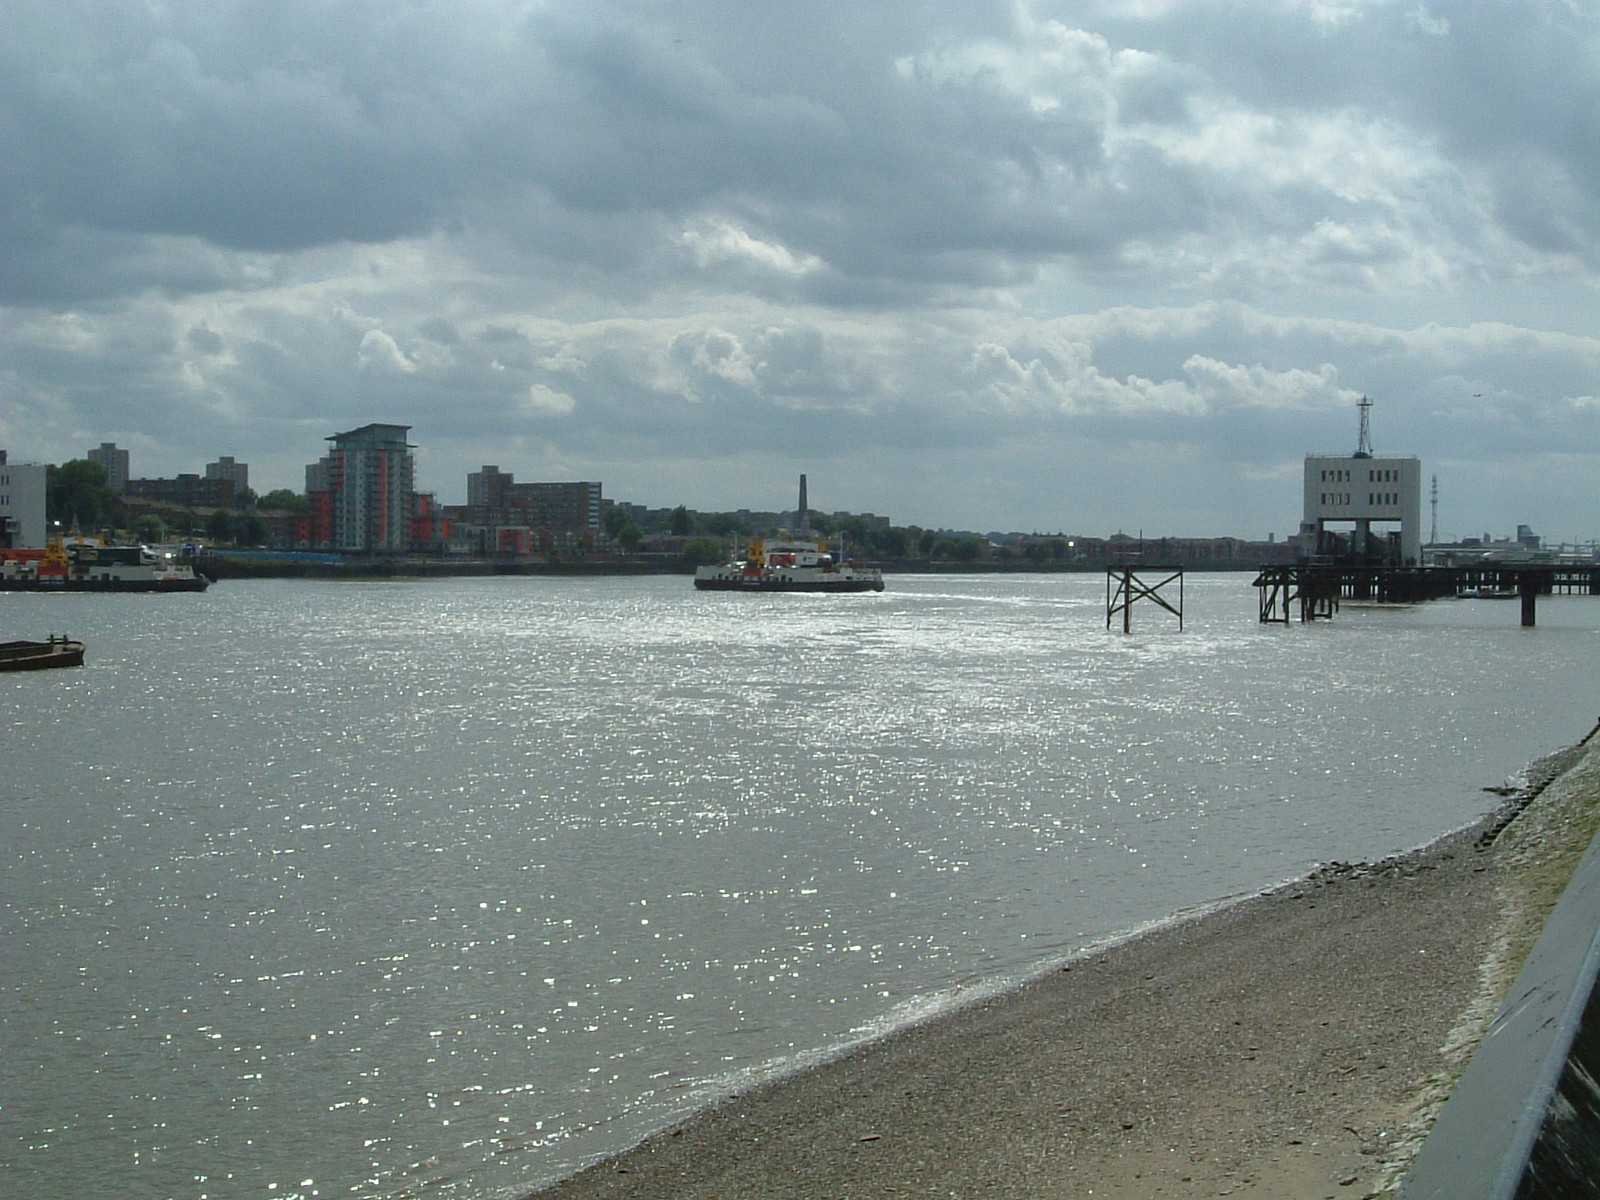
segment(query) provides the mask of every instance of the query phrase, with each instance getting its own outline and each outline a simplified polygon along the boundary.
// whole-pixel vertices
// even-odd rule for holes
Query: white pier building
[[[1372,402],[1364,396],[1360,402],[1360,432],[1356,454],[1345,456],[1306,456],[1304,468],[1303,516],[1299,538],[1301,554],[1305,558],[1335,557],[1413,566],[1421,564],[1422,480],[1420,460],[1414,456],[1375,456],[1370,449],[1368,417]]]

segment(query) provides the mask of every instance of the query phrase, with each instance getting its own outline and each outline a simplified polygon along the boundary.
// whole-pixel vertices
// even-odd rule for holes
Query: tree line
[[[854,557],[899,561],[919,558],[939,561],[972,562],[988,554],[987,540],[976,536],[890,526],[853,516],[837,517],[815,511],[808,516],[814,533],[836,544],[842,540]],[[606,533],[611,540],[631,553],[649,532],[664,532],[686,538],[684,556],[698,563],[713,563],[726,558],[729,542],[775,531],[749,525],[735,512],[695,512],[681,505],[641,529],[627,509],[615,506],[606,512]],[[1065,555],[1067,545],[1062,541],[1060,557]]]

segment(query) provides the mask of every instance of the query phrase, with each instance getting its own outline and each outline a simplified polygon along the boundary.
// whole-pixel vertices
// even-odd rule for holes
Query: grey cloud
[[[1402,176],[1340,181],[1311,174],[1297,162],[1316,147],[1291,138],[1293,117],[1319,108],[1415,128],[1419,141],[1443,138],[1489,173],[1508,230],[1556,253],[1574,252],[1593,225],[1595,82],[1581,47],[1593,24],[1544,6],[1535,21],[1492,26],[1494,5],[1451,14],[1448,35],[1420,34],[1397,5],[1371,9],[1333,30],[1311,23],[1302,7],[1184,5],[1164,24],[1104,21],[1102,33],[1074,28],[1074,9],[1041,6],[1027,22],[981,6],[959,23],[861,21],[830,5],[786,15],[736,6],[583,6],[525,11],[495,4],[429,6],[185,3],[158,10],[17,4],[3,13],[5,194],[15,223],[50,243],[53,229],[191,237],[229,250],[276,251],[476,230],[490,251],[499,229],[537,254],[611,270],[673,269],[651,249],[698,219],[724,219],[818,266],[800,292],[824,302],[1024,285],[1052,260],[1116,272],[1130,250],[1199,237],[1221,249],[1265,235],[1304,235],[1321,217],[1374,227],[1362,242],[1378,266],[1419,233],[1363,188],[1417,186]],[[1192,157],[1218,104],[1278,124],[1255,156],[1272,155],[1273,180],[1250,161]],[[1510,173],[1544,163],[1566,186],[1513,188]],[[173,277],[178,287],[226,286],[226,276]],[[1484,56],[1504,43],[1514,51],[1489,69]]]
[[[451,194],[448,146],[436,100],[422,91],[382,88],[336,56],[358,40],[316,47],[321,57],[298,61],[291,52],[264,56],[257,18],[273,13],[285,27],[296,20],[292,6],[178,6],[176,19],[135,21],[135,9],[63,6],[52,15],[50,33],[63,33],[72,16],[73,71],[64,70],[57,50],[26,38],[44,36],[25,5],[9,8],[5,106],[15,172],[26,177],[28,190],[61,222],[110,230],[197,236],[227,248],[280,251],[337,240],[382,240],[427,229]],[[363,10],[321,8],[313,26]],[[368,59],[379,57],[388,46],[368,46]]]
[[[223,339],[214,331],[203,326],[195,326],[189,330],[185,336],[187,344],[202,354],[213,355],[219,354],[223,350],[224,344]]]
[[[424,320],[418,327],[419,335],[442,345],[454,346],[459,344],[461,340],[459,332],[451,321],[441,317],[435,317]]]
[[[1376,395],[1381,444],[1497,472],[1553,443],[1592,464],[1597,189],[1595,18],[1579,6],[1381,3],[1321,7],[1293,2],[880,4],[357,2],[182,0],[156,7],[20,0],[0,8],[0,421],[15,450],[63,457],[116,435],[144,448],[146,472],[193,470],[224,443],[268,483],[294,486],[329,432],[371,419],[410,423],[447,499],[465,471],[510,451],[566,470],[677,484],[684,502],[710,505],[799,456],[840,464],[865,497],[903,489],[909,503],[1027,506],[1031,494],[1091,504],[1087,482],[1131,481],[1209,520],[1247,517],[1306,450],[1347,443],[1354,395]],[[1217,463],[1248,465],[1253,484],[1227,494]]]

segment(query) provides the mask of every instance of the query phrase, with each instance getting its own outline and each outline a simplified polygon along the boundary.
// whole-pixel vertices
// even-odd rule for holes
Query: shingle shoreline
[[[1255,1196],[1291,1200],[1380,1195],[1393,1188],[1594,833],[1600,794],[1600,738],[1547,761],[1525,790],[1484,821],[1416,851],[1374,864],[1333,864],[1304,879],[1103,949],[1008,993],[895,1033],[833,1061],[730,1099],[539,1194],[545,1200],[950,1196],[1022,1198]]]

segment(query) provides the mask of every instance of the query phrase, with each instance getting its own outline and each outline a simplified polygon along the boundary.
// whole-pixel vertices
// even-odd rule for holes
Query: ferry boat
[[[60,537],[50,537],[41,557],[19,557],[13,552],[0,566],[0,591],[32,591],[189,592],[204,591],[211,581],[188,565],[142,545],[108,546],[91,539],[75,538],[70,544]]]
[[[835,557],[821,538],[805,533],[780,537],[769,544],[758,538],[750,544],[744,556],[717,566],[702,566],[697,569],[694,582],[696,589],[745,592],[797,592],[852,593],[884,590],[882,571]]]
[[[743,558],[735,557],[720,566],[702,566],[695,571],[694,586],[702,591],[848,593],[884,590],[881,569],[857,564],[831,552],[825,542],[810,530],[806,475],[799,476],[798,506],[795,515],[798,534],[784,533],[769,545],[760,537],[750,543]]]

